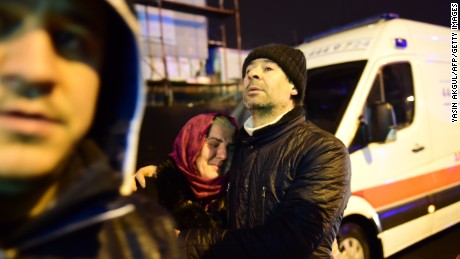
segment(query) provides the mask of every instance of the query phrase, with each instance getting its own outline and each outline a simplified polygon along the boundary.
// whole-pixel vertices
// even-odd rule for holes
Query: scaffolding
[[[234,86],[238,87],[239,82],[230,82],[228,79],[227,50],[227,35],[225,26],[223,20],[233,17],[235,21],[236,36],[238,56],[238,63],[239,71],[241,71],[241,47],[242,43],[240,25],[239,5],[237,0],[233,0],[233,9],[226,9],[224,6],[224,0],[219,0],[219,7],[202,6],[168,0],[133,0],[134,3],[145,6],[156,7],[158,10],[159,34],[159,43],[161,51],[161,60],[164,70],[162,79],[158,80],[147,79],[146,84],[150,89],[161,88],[164,96],[163,101],[163,105],[170,106],[174,103],[174,93],[173,89],[176,87],[217,87],[225,88],[230,86]],[[175,81],[170,79],[170,71],[168,71],[168,63],[165,45],[165,32],[163,28],[164,18],[163,11],[168,10],[184,13],[203,16],[207,18],[213,18],[221,22],[220,28],[221,32],[221,41],[212,40],[208,42],[208,46],[218,46],[223,49],[222,60],[223,58],[222,78],[221,82],[197,82]],[[153,59],[149,46],[147,55],[149,59]],[[147,33],[151,30],[147,28]],[[152,65],[150,69],[154,69]]]

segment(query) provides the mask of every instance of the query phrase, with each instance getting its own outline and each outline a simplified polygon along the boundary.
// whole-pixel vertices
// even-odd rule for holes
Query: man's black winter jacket
[[[320,129],[305,119],[301,108],[296,108],[284,116],[279,122],[256,131],[250,137],[244,130],[240,131],[229,188],[229,230],[219,231],[194,230],[181,234],[186,238],[188,257],[194,257],[203,253],[205,258],[330,258],[332,244],[337,234],[350,193],[350,182],[351,172],[348,151],[342,143],[332,135]]]

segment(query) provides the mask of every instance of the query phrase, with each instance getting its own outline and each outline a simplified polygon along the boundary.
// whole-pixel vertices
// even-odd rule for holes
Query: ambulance
[[[352,194],[346,209],[340,231],[342,258],[386,258],[415,243],[460,222],[460,124],[457,120],[456,108],[459,103],[455,91],[457,82],[454,56],[452,32],[450,28],[403,19],[393,14],[386,14],[373,19],[340,28],[333,32],[310,39],[297,47],[306,54],[308,73],[307,94],[305,102],[308,117],[317,125],[335,134],[349,148],[352,168]]]

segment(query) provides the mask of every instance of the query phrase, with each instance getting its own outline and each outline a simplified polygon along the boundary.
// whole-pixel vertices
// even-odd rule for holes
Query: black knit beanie
[[[265,45],[252,50],[246,58],[243,64],[242,73],[243,79],[245,76],[247,67],[253,60],[261,58],[269,59],[277,64],[281,68],[288,78],[295,86],[299,94],[292,97],[296,104],[302,104],[305,95],[307,78],[306,61],[305,55],[300,50],[284,45]]]

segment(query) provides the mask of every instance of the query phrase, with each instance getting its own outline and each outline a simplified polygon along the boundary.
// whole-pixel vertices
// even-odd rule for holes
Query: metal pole
[[[235,17],[236,23],[237,42],[238,54],[238,62],[240,72],[242,68],[241,59],[241,55],[242,41],[241,32],[240,21],[239,4],[238,0],[234,0]]]
[[[164,95],[165,97],[164,102],[165,106],[171,106],[173,101],[173,94],[170,85],[168,70],[167,65],[166,53],[164,41],[163,23],[162,12],[162,0],[158,0],[159,21],[160,29],[160,42],[162,54],[162,59],[164,67]]]
[[[224,24],[223,24],[219,27],[221,28],[222,46],[223,66],[222,70],[223,76],[223,81],[226,82],[228,81],[228,75],[227,56],[227,45],[226,28]],[[219,2],[219,6],[222,10],[224,7],[224,5],[223,0],[220,0]]]

